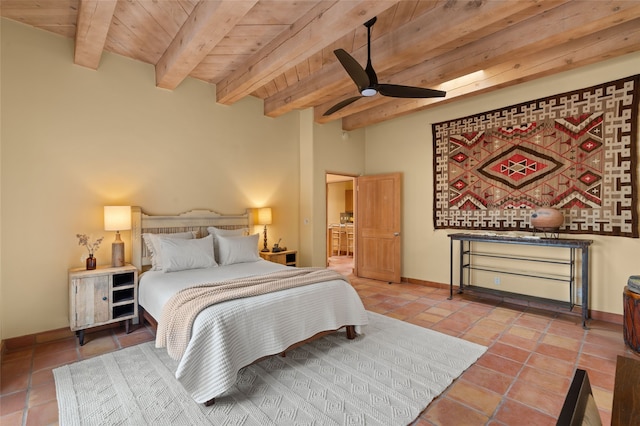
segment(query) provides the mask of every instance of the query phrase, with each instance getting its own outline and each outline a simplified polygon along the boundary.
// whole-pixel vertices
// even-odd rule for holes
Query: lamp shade
[[[119,231],[131,229],[131,206],[104,206],[104,227],[105,231]]]
[[[267,207],[263,208],[258,209],[258,224],[261,225],[268,225],[272,223],[272,212],[271,208]]]

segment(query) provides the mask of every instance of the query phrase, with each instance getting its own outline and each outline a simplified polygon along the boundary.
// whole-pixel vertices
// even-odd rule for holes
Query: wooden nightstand
[[[297,250],[288,250],[284,251],[275,253],[271,252],[259,252],[260,256],[264,259],[272,262],[295,267],[297,266]]]
[[[87,270],[83,268],[70,269],[69,274],[69,285],[70,327],[72,331],[76,331],[81,347],[84,343],[84,330],[88,328],[116,322],[125,321],[126,333],[129,333],[131,319],[138,317],[138,304],[137,283],[138,273],[137,268],[131,265],[126,265],[122,267],[99,267],[94,270]]]

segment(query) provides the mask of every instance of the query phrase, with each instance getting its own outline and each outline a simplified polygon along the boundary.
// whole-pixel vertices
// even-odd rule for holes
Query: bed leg
[[[213,398],[209,400],[204,403],[204,405],[208,407],[214,405],[215,403],[215,398]]]
[[[356,336],[355,326],[351,325],[350,326],[346,326],[347,338],[350,340],[354,339]]]
[[[138,326],[140,327],[144,327],[144,320],[145,322],[144,313],[144,307],[143,309],[140,305],[139,307],[138,318]]]

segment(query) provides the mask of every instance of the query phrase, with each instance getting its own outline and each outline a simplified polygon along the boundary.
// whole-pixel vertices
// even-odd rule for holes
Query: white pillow
[[[159,239],[161,237],[165,238],[188,239],[192,239],[196,238],[196,231],[188,231],[186,232],[168,234],[158,234],[146,233],[142,234],[143,239],[151,256],[152,267],[149,269],[158,271],[162,269],[162,257]]]
[[[162,272],[172,272],[190,269],[197,269],[218,266],[214,259],[213,236],[208,236],[200,239],[184,239],[160,237],[159,239],[162,255]]]
[[[218,236],[233,237],[246,236],[250,233],[248,228],[234,229],[224,229],[213,227],[208,227],[207,230],[210,233],[208,234],[213,236],[214,240],[214,254],[216,262],[221,263],[219,255],[219,248],[217,238]]]
[[[254,234],[249,236],[233,237],[218,236],[217,238],[219,254],[219,265],[227,265],[246,262],[252,262],[260,260],[257,247],[259,239],[259,234]]]

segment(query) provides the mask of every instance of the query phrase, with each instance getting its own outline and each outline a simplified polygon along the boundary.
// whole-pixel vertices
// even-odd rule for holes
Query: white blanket
[[[368,321],[366,313],[358,295],[351,285],[341,280],[334,280],[248,298],[228,301],[207,308],[195,320],[190,342],[176,372],[176,377],[196,402],[202,403],[222,394],[234,384],[239,369],[266,355],[277,354],[293,344],[308,338],[322,331],[336,329],[345,325],[365,326]],[[261,260],[255,262],[169,273],[150,271],[143,274],[140,279],[139,292],[140,305],[156,319],[160,318],[163,304],[178,290],[193,285],[273,272],[287,267]]]

